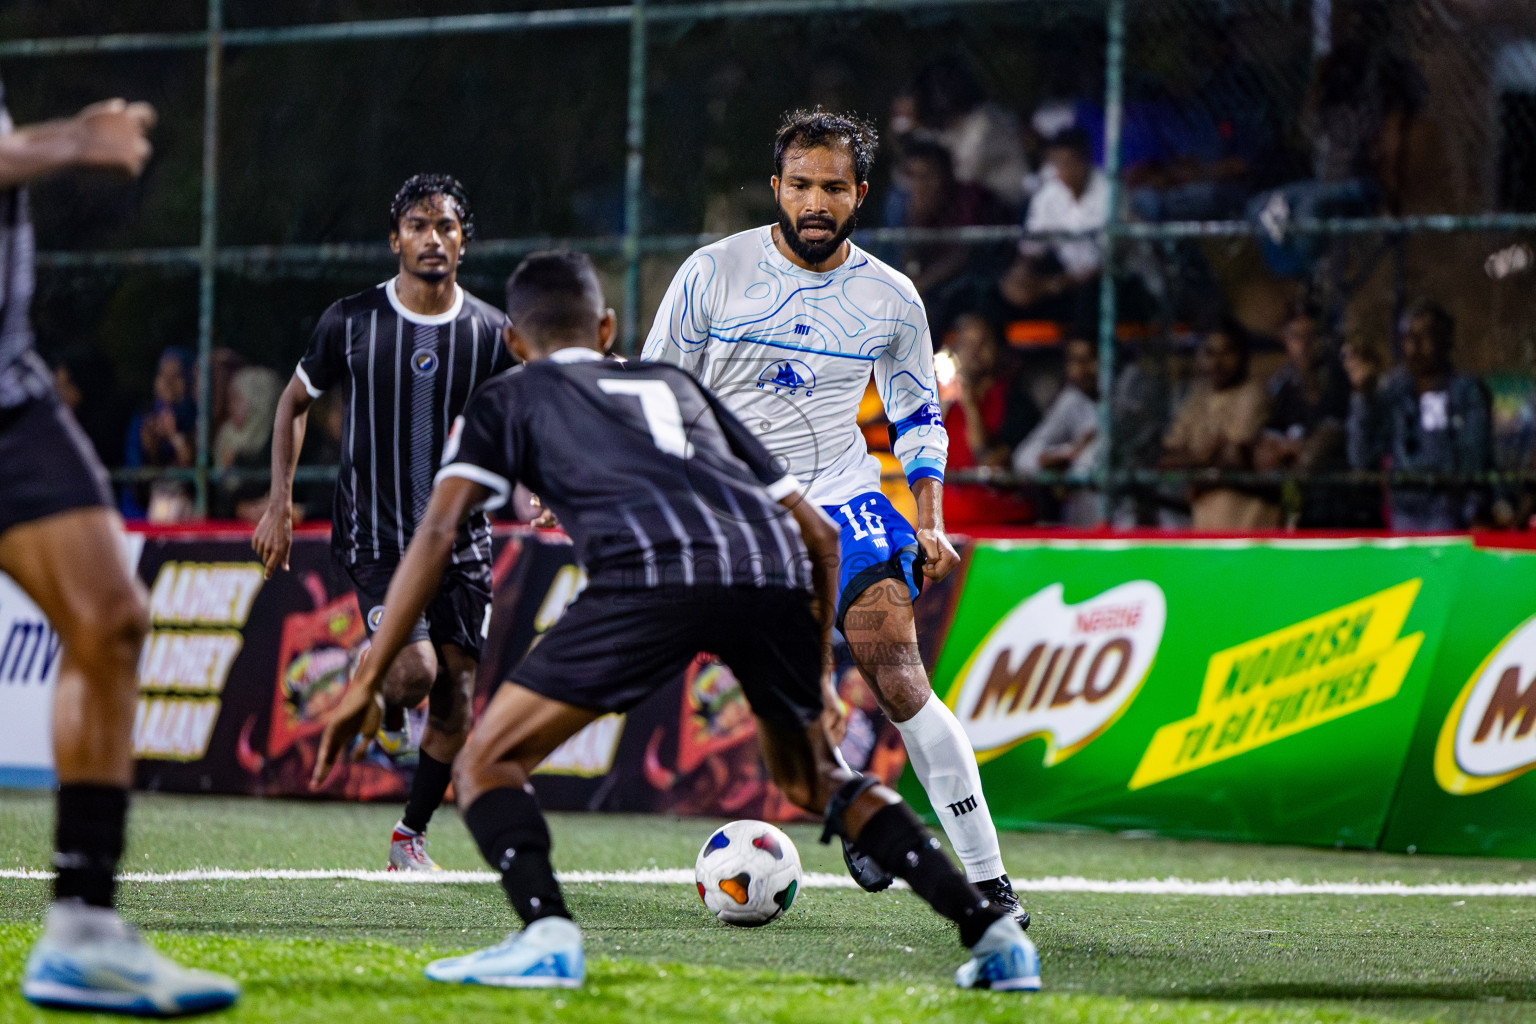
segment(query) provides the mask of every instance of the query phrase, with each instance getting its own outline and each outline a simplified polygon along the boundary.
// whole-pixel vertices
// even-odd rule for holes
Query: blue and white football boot
[[[579,988],[585,979],[585,959],[582,932],[571,920],[559,917],[547,917],[535,921],[522,931],[510,935],[502,943],[461,956],[438,960],[428,965],[424,974],[430,980],[454,983],[523,988]]]
[[[207,1012],[231,1005],[241,993],[236,981],[217,974],[182,967],[155,951],[113,911],[64,900],[51,906],[42,936],[34,947],[26,965],[22,987],[24,997],[39,1006],[146,1016],[167,1017]]]
[[[957,986],[964,988],[979,988],[997,991],[1038,991],[1041,985],[1039,956],[1034,945],[1012,917],[1002,917],[992,924],[977,943],[971,947],[972,959],[958,969],[955,976]]]

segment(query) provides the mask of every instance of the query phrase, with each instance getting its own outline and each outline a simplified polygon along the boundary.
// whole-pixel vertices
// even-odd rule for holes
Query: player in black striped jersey
[[[370,636],[382,618],[385,591],[426,507],[436,466],[451,425],[481,383],[512,365],[500,338],[505,316],[457,285],[457,267],[473,234],[473,218],[463,185],[446,175],[416,175],[404,184],[391,204],[390,248],[399,255],[399,275],[376,287],[333,303],[322,315],[310,343],[280,401],[273,436],[271,497],[252,543],[270,574],[280,566],[286,568],[292,533],[292,482],[311,402],[333,386],[343,389],[343,447],[332,520],[332,551],[354,582]],[[388,667],[383,694],[393,716],[428,700],[428,716],[406,809],[390,840],[389,870],[435,870],[425,850],[425,831],[450,782],[450,766],[467,735],[473,686],[491,600],[490,531],[485,515],[470,516],[456,536],[449,568],[432,602],[414,624],[409,643]]]
[[[500,506],[520,481],[536,491],[565,526],[590,583],[492,697],[454,769],[462,817],[526,927],[496,946],[428,965],[430,980],[512,987],[579,987],[585,979],[585,948],[550,864],[551,837],[528,777],[555,748],[604,713],[627,711],[683,670],[701,649],[717,655],[735,674],[758,722],[761,751],[773,780],[797,806],[826,816],[824,840],[844,836],[955,924],[972,957],[955,975],[959,986],[1030,991],[1040,985],[1038,954],[1013,918],[971,885],[894,791],[846,769],[834,752],[828,729],[831,624],[837,598],[838,532],[824,512],[801,495],[801,484],[718,399],[685,370],[671,365],[605,359],[616,326],[589,258],[572,252],[530,255],[509,281],[507,342],[527,364],[496,379],[471,401],[447,446],[429,507],[389,589],[389,603],[376,637],[381,658],[400,648],[448,566],[458,525],[477,508]],[[338,756],[376,720],[381,673],[365,662],[328,718],[310,785],[323,786]]]

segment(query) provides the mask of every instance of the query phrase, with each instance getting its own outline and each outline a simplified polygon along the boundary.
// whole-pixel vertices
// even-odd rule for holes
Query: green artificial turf
[[[569,903],[588,936],[589,985],[576,992],[511,992],[434,985],[420,976],[426,961],[499,940],[514,922],[495,884],[392,885],[338,880],[123,883],[119,904],[163,948],[184,960],[238,975],[247,989],[240,1006],[220,1020],[316,1022],[404,1015],[424,1021],[791,1021],[795,1024],[909,1021],[1174,1022],[1433,1021],[1508,1022],[1536,1020],[1536,898],[1396,896],[1229,897],[1027,893],[1047,991],[1035,996],[964,992],[952,988],[949,976],[964,957],[949,928],[907,891],[871,895],[847,889],[806,888],[786,918],[763,929],[729,929],[710,918],[690,886],[593,883],[568,886]],[[136,799],[126,870],[379,868],[397,807],[144,795]],[[1533,863],[1195,843],[1083,833],[1005,834],[1004,855],[1015,877],[1296,879],[1301,881],[1506,882],[1536,877]],[[716,822],[657,817],[554,814],[555,862],[562,871],[687,867]],[[47,902],[47,882],[0,879],[0,1022],[91,1020],[35,1011],[16,994],[22,964]],[[46,868],[52,803],[45,795],[0,791],[0,868]],[[484,869],[457,816],[447,811],[434,824],[432,854],[447,868]],[[840,871],[840,856],[816,843],[814,827],[789,828],[808,871]]]

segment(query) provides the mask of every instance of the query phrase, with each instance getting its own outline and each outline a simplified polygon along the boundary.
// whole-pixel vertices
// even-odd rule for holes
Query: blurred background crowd
[[[751,21],[672,21],[651,30],[641,226],[651,240],[638,274],[626,276],[614,253],[624,229],[625,35],[620,31],[394,42],[329,46],[325,63],[303,46],[232,50],[225,67],[219,269],[207,409],[198,408],[197,269],[92,257],[94,251],[188,244],[197,227],[198,104],[185,87],[202,69],[192,57],[130,72],[108,60],[13,61],[4,65],[18,121],[55,114],[74,92],[122,91],[163,107],[158,163],[130,198],[95,182],[50,182],[34,198],[42,256],[37,325],[61,391],[118,481],[125,515],[172,522],[198,515],[186,472],[198,464],[199,416],[207,420],[208,517],[250,519],[259,513],[276,399],[319,314],[331,300],[389,276],[384,209],[396,183],[417,170],[447,170],[468,184],[483,238],[593,240],[614,297],[634,285],[631,352],[677,263],[697,241],[773,220],[770,136],[784,108],[818,105],[866,114],[882,128],[882,151],[856,240],[913,278],[929,311],[951,441],[946,516],[953,529],[1040,524],[1230,530],[1527,528],[1536,500],[1524,474],[1536,467],[1536,280],[1525,232],[1451,218],[1536,211],[1536,8],[1519,0],[1159,0],[1131,5],[1123,62],[1111,66],[1102,4],[1042,1]],[[372,5],[226,2],[233,25],[420,14],[409,0]],[[471,245],[462,283],[493,302],[520,246]],[[19,3],[0,15],[7,36],[60,34],[78,4]],[[342,408],[329,395],[304,444],[306,466],[335,464]],[[199,18],[200,3],[180,0],[126,28],[173,30]],[[307,516],[325,517],[330,487],[319,472],[297,494]],[[1117,162],[1105,106],[1110,73],[1123,93]],[[872,448],[886,447],[877,400],[862,410]],[[335,241],[360,243],[342,259],[312,251]]]

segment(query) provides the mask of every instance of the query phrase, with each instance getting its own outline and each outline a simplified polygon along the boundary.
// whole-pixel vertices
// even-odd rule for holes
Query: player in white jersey
[[[932,342],[923,306],[912,281],[849,242],[876,145],[874,129],[855,118],[820,111],[789,114],[776,137],[773,186],[780,222],[731,236],[697,251],[679,269],[658,311],[642,357],[680,365],[697,375],[764,443],[841,527],[838,626],[885,713],[901,731],[911,762],[973,884],[1028,923],[1008,881],[970,742],[950,709],[934,695],[918,651],[912,604],[925,579],[942,580],[959,562],[942,528],[942,488],[947,446],[934,376]],[[893,447],[918,503],[916,531],[880,492],[880,469],[857,426],[857,408],[872,372],[895,436]],[[866,889],[884,888],[891,880],[855,850],[845,849],[851,873]]]

